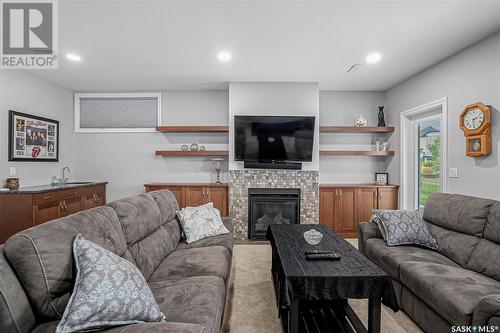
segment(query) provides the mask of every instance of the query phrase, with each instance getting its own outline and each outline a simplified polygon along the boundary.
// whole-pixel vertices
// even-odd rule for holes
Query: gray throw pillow
[[[383,225],[381,231],[384,236],[385,233],[385,240],[388,246],[407,245],[418,245],[432,249],[437,249],[438,245],[423,221],[421,213],[417,211],[405,210],[373,210],[373,214],[379,219],[379,223],[375,220],[376,223]]]
[[[147,322],[159,322],[165,320],[165,316],[160,310],[150,289],[141,272],[133,264],[96,244],[84,239],[80,234],[73,241],[73,251],[77,272],[75,284],[73,291],[62,318],[56,329],[56,333],[64,333],[89,330],[97,330],[105,327]]]
[[[186,239],[186,243],[189,244],[207,237],[215,236],[229,233],[229,230],[225,226],[222,221],[219,210],[213,207],[213,203],[209,203],[204,205],[196,207],[188,207],[176,212]]]
[[[376,223],[381,233],[384,240],[385,242],[386,240],[386,233],[384,228],[380,219],[377,215],[373,214],[372,215],[370,221]]]

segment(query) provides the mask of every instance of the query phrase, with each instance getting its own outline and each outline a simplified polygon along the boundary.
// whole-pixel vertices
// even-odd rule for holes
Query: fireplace
[[[264,240],[267,229],[270,224],[300,224],[300,189],[264,188],[248,188],[248,238],[254,240]]]

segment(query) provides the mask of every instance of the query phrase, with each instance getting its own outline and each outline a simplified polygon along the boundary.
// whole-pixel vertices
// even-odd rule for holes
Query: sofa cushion
[[[176,227],[167,222],[167,228],[164,227],[164,218],[170,217],[168,211],[172,208],[165,202],[169,197],[160,198],[159,194],[155,194],[156,198],[160,203],[163,209],[167,209],[163,216],[153,196],[146,194],[142,194],[137,196],[118,200],[107,204],[115,209],[121,223],[125,237],[126,242],[133,257],[138,267],[147,279],[148,279],[161,262],[173,251],[177,245],[180,236]],[[172,194],[171,200],[175,200]]]
[[[500,244],[500,202],[496,202],[491,208],[488,216],[483,234],[483,238],[487,239],[497,244]]]
[[[177,246],[176,250],[183,250],[188,249],[208,247],[215,246],[221,246],[227,249],[232,253],[233,243],[233,238],[232,234],[222,234],[224,235],[219,235],[205,238],[195,242],[189,244],[184,241],[179,242],[178,246]]]
[[[97,332],[101,333],[208,333],[209,331],[204,327],[196,324],[172,322],[160,322],[156,323],[141,323],[104,329]],[[51,321],[37,326],[31,333],[54,333],[59,322],[57,321]]]
[[[161,310],[168,314],[168,321],[198,324],[206,328],[209,333],[219,332],[222,316],[224,311],[226,286],[224,282],[221,278],[213,276],[201,276],[179,279],[175,279],[159,282],[150,283],[151,289]]]
[[[195,248],[175,251],[171,254],[162,262],[151,276],[148,282],[167,281],[165,280],[175,279],[198,276],[215,276],[227,280],[230,268],[231,256],[229,250],[221,246],[212,246],[214,247]]]
[[[107,204],[117,212],[125,237],[126,243],[130,246],[146,237],[152,233],[164,223],[158,206],[152,196],[146,193],[133,197],[117,200]]]
[[[444,228],[471,235],[482,236],[484,227],[491,207],[495,202],[494,200],[473,197],[456,194],[438,193],[433,193],[429,198],[424,209],[423,218],[428,221]]]
[[[400,280],[399,269],[401,264],[411,261],[422,262],[429,262],[455,266],[457,266],[457,264],[437,252],[428,249],[412,246],[408,246],[388,247],[382,239],[376,238],[369,238],[365,244],[365,255],[373,261],[385,271],[393,278],[397,280]]]
[[[6,332],[27,333],[31,331],[35,325],[35,317],[30,305],[27,297],[15,274],[6,259],[4,255],[3,245],[0,245],[0,332]]]
[[[117,216],[114,210],[108,207],[97,207],[25,230],[9,238],[5,245],[5,253],[24,289],[39,323],[49,320],[60,319],[68,301],[73,287],[74,268],[72,253],[72,243],[75,236],[80,233],[87,239],[118,255],[128,259],[130,258]]]
[[[470,325],[473,311],[483,297],[490,294],[500,293],[500,283],[494,280],[469,270],[459,267],[434,263],[414,262],[407,262],[400,265],[400,279],[410,291],[416,295],[430,307],[451,323],[455,325]]]
[[[494,279],[500,282],[500,245],[490,241],[486,239],[481,239],[478,244],[471,257],[467,264],[467,268],[484,275]]]
[[[73,243],[73,252],[77,273],[72,294],[61,320],[57,328],[58,333],[68,333],[78,331],[96,330],[104,327],[117,326],[142,322],[160,322],[165,320],[165,316],[158,307],[151,291],[142,274],[135,265],[105,249],[85,239],[81,235],[77,235]]]
[[[431,223],[427,223],[429,230],[435,239],[438,245],[437,251],[448,258],[452,260],[461,266],[465,268],[467,264],[478,244],[481,239],[476,236],[458,232],[435,225]]]

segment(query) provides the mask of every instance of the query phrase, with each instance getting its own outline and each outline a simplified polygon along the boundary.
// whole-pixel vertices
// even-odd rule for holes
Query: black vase
[[[378,119],[378,127],[384,127],[386,126],[385,122],[385,118],[383,110],[384,110],[384,106],[379,106]]]

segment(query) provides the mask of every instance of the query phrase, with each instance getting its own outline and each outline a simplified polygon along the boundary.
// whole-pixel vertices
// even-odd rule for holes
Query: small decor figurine
[[[358,127],[366,127],[367,125],[367,120],[365,116],[362,115],[358,117],[355,122],[355,126]]]
[[[205,151],[206,149],[207,148],[203,145],[199,147],[200,152],[201,151]]]
[[[19,189],[19,178],[13,178],[11,177],[6,179],[6,187],[11,190],[15,190]]]
[[[190,147],[190,150],[193,151],[198,151],[199,149],[199,145],[196,143],[192,143]]]
[[[323,237],[323,234],[318,231],[314,229],[311,229],[303,233],[304,238],[308,244],[312,245],[316,245],[320,243]]]
[[[189,148],[188,145],[184,144],[181,146],[181,150],[184,151],[188,151]]]
[[[216,173],[216,184],[221,184],[220,179],[220,174],[222,167],[222,163],[223,159],[217,158],[216,159],[212,159],[213,164],[213,168]]]
[[[385,121],[384,108],[384,106],[379,106],[378,119],[378,127],[384,127],[386,126]]]

